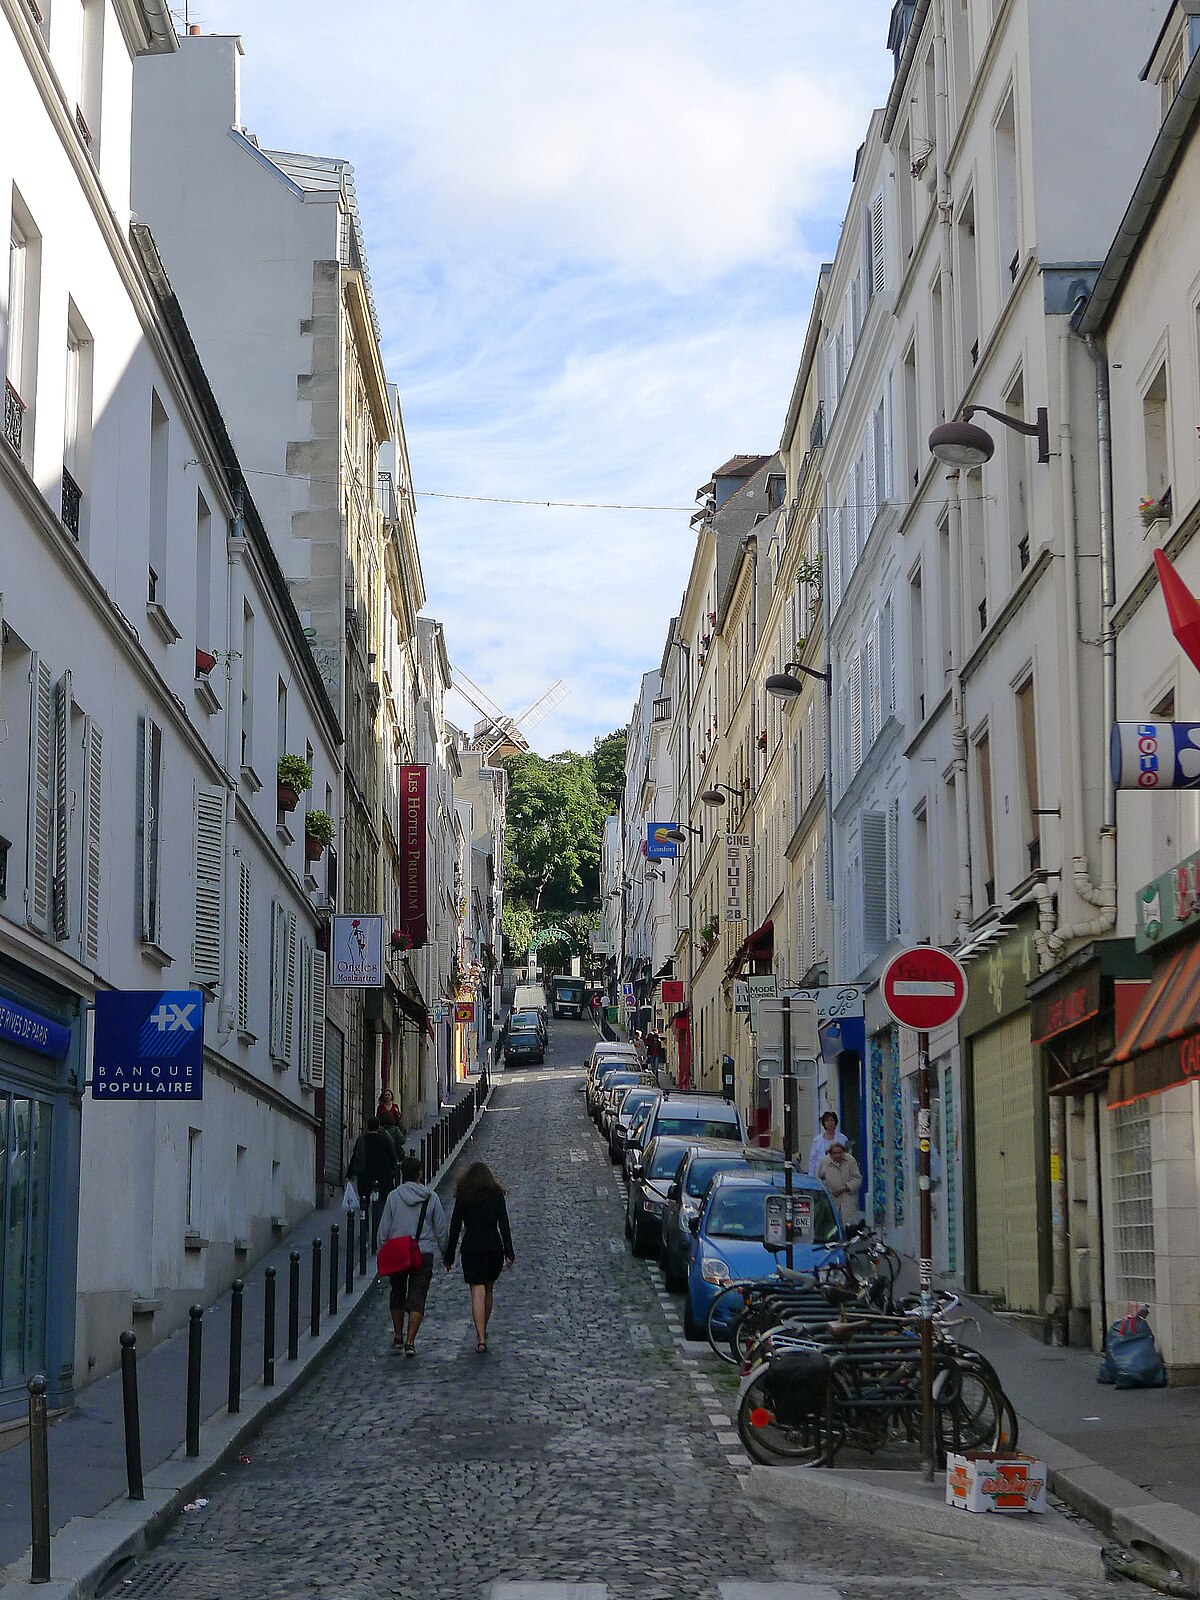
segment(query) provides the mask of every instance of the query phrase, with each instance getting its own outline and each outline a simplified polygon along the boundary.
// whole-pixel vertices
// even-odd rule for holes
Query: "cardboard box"
[[[948,1505],[973,1512],[998,1512],[1004,1514],[1042,1513],[1046,1512],[1046,1489],[1048,1474],[1046,1463],[1028,1456],[1012,1453],[990,1453],[974,1451],[961,1454],[948,1453],[946,1473],[946,1501]]]

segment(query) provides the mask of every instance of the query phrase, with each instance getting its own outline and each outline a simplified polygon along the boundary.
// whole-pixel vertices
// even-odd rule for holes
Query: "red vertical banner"
[[[400,903],[401,931],[408,935],[412,949],[424,946],[428,939],[427,884],[427,767],[423,765],[401,765],[399,769],[401,828],[400,853]]]

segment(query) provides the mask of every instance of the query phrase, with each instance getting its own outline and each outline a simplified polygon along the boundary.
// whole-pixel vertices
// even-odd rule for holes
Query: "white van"
[[[512,1010],[516,1011],[534,1010],[546,1013],[548,1008],[545,988],[539,984],[518,984],[515,989]]]

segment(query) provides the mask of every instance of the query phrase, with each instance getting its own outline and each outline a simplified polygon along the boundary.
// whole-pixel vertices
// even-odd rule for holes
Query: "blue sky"
[[[243,121],[263,144],[353,160],[389,375],[400,388],[417,491],[692,508],[696,489],[728,455],[776,448],[806,323],[816,265],[834,251],[856,149],[890,79],[885,0],[463,0],[342,0],[191,0],[191,21],[244,38]],[[531,736],[543,753],[582,747],[627,719],[643,672],[656,666],[691,563],[690,513],[568,510],[419,497],[418,527],[431,613],[444,621],[452,660],[507,710],[519,712],[559,677],[570,693]]]

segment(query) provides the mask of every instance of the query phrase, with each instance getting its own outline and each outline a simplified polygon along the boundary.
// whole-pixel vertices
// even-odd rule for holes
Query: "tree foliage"
[[[514,895],[506,894],[503,903],[501,920],[502,932],[511,952],[516,955],[522,955],[528,950],[535,931],[536,921],[532,907]]]
[[[594,904],[598,898],[598,870],[601,835],[606,811],[596,789],[592,756],[566,752],[548,759],[530,752],[506,758],[509,780],[507,808],[507,859],[506,896],[525,902],[534,911],[568,906],[582,899]]]
[[[625,784],[626,759],[628,728],[623,727],[605,736],[595,738],[592,756],[594,779],[597,791],[607,814],[618,811]]]

